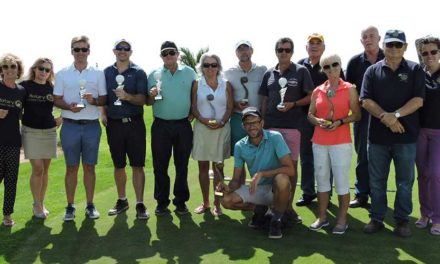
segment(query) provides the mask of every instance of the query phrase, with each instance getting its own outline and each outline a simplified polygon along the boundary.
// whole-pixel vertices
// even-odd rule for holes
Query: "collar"
[[[379,49],[378,56],[376,62],[380,61],[380,60],[384,59],[385,56],[383,51],[380,47]],[[360,56],[360,57],[363,63],[364,62],[369,62],[367,58],[367,56],[365,52],[365,50]]]

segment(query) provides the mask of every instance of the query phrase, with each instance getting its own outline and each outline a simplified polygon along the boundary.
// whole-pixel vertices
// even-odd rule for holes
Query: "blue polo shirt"
[[[272,170],[281,167],[280,159],[291,153],[281,134],[275,131],[263,130],[263,138],[258,146],[253,145],[250,141],[248,136],[244,137],[235,144],[234,153],[234,167],[239,168],[243,168],[245,163],[247,164],[248,170],[251,177],[256,173],[260,171]],[[273,178],[262,177],[259,182],[259,185],[272,184]]]
[[[122,105],[120,106],[115,106],[114,103],[117,99],[113,89],[116,89],[118,85],[115,79],[117,75],[122,74],[125,79],[123,83],[125,92],[134,95],[138,94],[142,94],[148,97],[148,82],[146,74],[140,67],[135,64],[130,62],[129,68],[125,71],[119,74],[116,64],[107,67],[104,71],[106,81],[107,97],[107,116],[113,119],[118,119],[140,115],[143,115],[143,106],[139,105],[135,105],[121,99]]]
[[[415,97],[425,98],[425,75],[423,70],[420,65],[414,62],[403,59],[398,68],[394,73],[385,63],[384,59],[368,68],[364,76],[360,97],[360,100],[370,99],[376,102],[384,111],[391,112],[395,111],[404,105],[411,99]],[[370,116],[369,131],[369,139],[371,143],[376,144],[388,145],[395,144],[403,144],[416,143],[419,129],[419,111],[414,111],[416,112],[398,119],[405,128],[405,133],[401,134],[393,132],[383,124],[376,117]]]
[[[286,128],[297,129],[301,126],[301,122],[303,114],[301,107],[293,107],[286,112],[282,112],[277,109],[277,105],[280,103],[281,99],[279,92],[281,88],[278,82],[281,77],[286,78],[288,82],[284,102],[294,102],[300,100],[309,92],[313,91],[314,87],[309,71],[303,66],[292,62],[287,70],[281,75],[277,64],[277,66],[270,69],[265,73],[261,86],[259,90],[259,94],[267,97],[267,102],[265,118],[264,117],[265,124],[265,128]]]

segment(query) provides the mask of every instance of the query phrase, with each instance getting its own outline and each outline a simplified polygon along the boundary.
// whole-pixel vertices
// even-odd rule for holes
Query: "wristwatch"
[[[401,115],[399,111],[395,111],[394,114],[394,115],[397,119],[401,117]]]

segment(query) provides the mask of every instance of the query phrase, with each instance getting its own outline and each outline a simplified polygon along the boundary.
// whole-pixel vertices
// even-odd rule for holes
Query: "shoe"
[[[89,206],[88,204],[85,210],[85,214],[87,218],[88,217],[90,219],[98,219],[100,216],[99,212],[98,212],[93,204],[90,204]]]
[[[314,223],[309,226],[309,229],[313,231],[317,231],[323,228],[324,227],[325,227],[329,226],[329,222],[327,220],[323,221],[320,221],[320,219],[317,219]]]
[[[122,200],[123,199],[118,199],[114,207],[108,211],[108,215],[110,216],[119,214],[129,209],[128,199]]]
[[[75,209],[76,211],[75,207],[71,206],[67,206],[66,209],[63,219],[65,221],[73,221],[75,217]]]
[[[315,195],[309,196],[305,196],[303,195],[302,197],[297,200],[296,205],[302,207],[300,206],[305,206],[310,204],[314,199],[316,199],[317,196]]]
[[[276,220],[272,219],[270,223],[269,232],[268,238],[274,239],[278,239],[282,238],[281,225],[282,225],[281,220],[281,219]]]
[[[205,207],[205,206],[203,203],[194,209],[194,213],[199,214],[205,213],[208,210],[210,210],[210,207],[209,206]]]
[[[163,216],[171,213],[169,209],[167,208],[169,207],[163,207],[157,206],[155,211],[155,215],[159,216]]]
[[[223,214],[222,210],[220,206],[215,206],[211,208],[211,214],[215,217],[219,217],[217,216],[223,215]]]
[[[440,226],[439,224],[435,224],[431,227],[430,232],[433,235],[439,236],[440,234]]]
[[[294,211],[286,211],[281,219],[283,227],[289,227],[289,226],[302,223],[302,218]]]
[[[344,234],[347,229],[348,229],[348,225],[346,224],[338,224],[333,228],[332,233],[335,234],[340,235]]]
[[[409,226],[408,222],[401,222],[397,223],[394,229],[394,232],[397,236],[407,238],[405,237],[410,237],[412,234],[410,229]]]
[[[179,215],[185,215],[189,213],[189,211],[186,205],[184,204],[182,205],[177,205],[176,208],[175,212]]]
[[[363,230],[365,234],[371,234],[376,233],[380,231],[384,228],[384,224],[382,222],[372,219],[371,220],[367,225],[366,224]]]
[[[428,226],[429,222],[430,219],[427,217],[422,217],[416,221],[415,224],[416,227],[422,229],[426,228]]]
[[[13,219],[9,216],[4,216],[4,218],[2,222],[3,225],[7,227],[11,227],[15,225],[15,223]]]
[[[354,198],[351,202],[350,200],[349,206],[350,208],[354,208],[365,207],[368,205],[368,200],[363,198],[358,197]]]
[[[44,204],[43,206],[43,211],[47,218],[47,216],[48,216],[50,212],[44,207]]]
[[[33,211],[33,215],[35,218],[42,219],[46,219],[47,217],[47,216],[44,211],[44,210],[41,212],[39,214],[35,208],[34,206],[32,210]]]
[[[150,216],[148,211],[147,210],[146,206],[142,203],[138,203],[137,205],[136,203],[136,218],[140,220],[145,220],[149,219]]]
[[[254,213],[249,223],[248,222],[248,227],[254,228],[256,229],[263,228],[265,221],[265,216],[268,210],[268,206],[262,205],[256,205],[254,209]]]

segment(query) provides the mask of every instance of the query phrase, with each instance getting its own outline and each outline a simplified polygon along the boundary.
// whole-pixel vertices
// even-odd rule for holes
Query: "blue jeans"
[[[397,188],[394,206],[394,219],[398,222],[408,222],[412,209],[412,191],[415,174],[416,143],[411,144],[396,144],[390,145],[368,144],[368,150],[371,196],[371,218],[378,221],[383,221],[387,211],[387,183],[391,160],[394,162],[396,178],[396,188]]]
[[[353,128],[354,140],[354,144],[355,150],[357,154],[356,177],[355,186],[355,197],[367,200],[370,193],[369,177],[368,164],[367,143],[368,131],[368,125],[369,113],[363,109],[362,114],[362,119],[359,121],[354,123]]]

